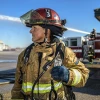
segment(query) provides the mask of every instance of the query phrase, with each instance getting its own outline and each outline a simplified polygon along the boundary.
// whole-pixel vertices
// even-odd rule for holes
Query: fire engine
[[[95,58],[100,58],[100,33],[96,33],[96,31],[94,28],[93,30],[90,34],[88,32],[84,32],[79,30],[68,28],[68,30],[75,31],[77,32],[89,34],[87,35],[86,35],[82,37],[69,37],[62,40],[64,41],[66,46],[70,47],[76,54],[77,57],[79,58],[88,59],[88,55],[89,47],[91,47],[93,49],[94,53],[94,58],[97,59]],[[100,21],[100,8],[96,9],[94,11],[95,18],[99,21]]]
[[[96,79],[100,79],[100,60],[99,60],[100,58],[100,33],[96,33],[96,31],[94,28],[92,32],[86,32],[79,30],[68,28],[67,28],[68,30],[81,33],[85,33],[88,34],[82,37],[68,37],[63,39],[63,42],[64,40],[66,46],[70,47],[76,54],[77,58],[82,58],[82,62],[84,63],[86,67],[90,69],[90,71],[89,78]],[[94,53],[94,57],[95,57],[93,61],[92,59],[92,64],[89,60],[88,57],[89,59],[88,52],[90,47],[93,49]],[[95,17],[99,22],[100,20],[100,8],[94,10],[95,14],[94,12]],[[97,59],[98,57],[99,59]],[[85,60],[83,59],[87,59]],[[88,59],[88,62],[87,60]]]
[[[63,39],[63,41],[64,41],[66,46],[70,47],[76,54],[77,57],[80,58],[87,59],[88,57],[88,53],[90,45],[94,51],[94,57],[96,58],[100,58],[100,33],[96,33],[95,31],[95,36],[93,36],[93,32],[96,30],[94,28],[93,31],[88,35],[87,35],[80,37],[68,37]]]

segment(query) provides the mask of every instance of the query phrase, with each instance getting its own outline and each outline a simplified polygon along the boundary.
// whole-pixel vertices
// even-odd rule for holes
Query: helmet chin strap
[[[48,42],[47,33],[47,28],[45,28],[45,34],[44,32],[45,35],[44,40],[42,42],[38,42],[39,44],[46,43]]]
[[[48,42],[47,33],[47,28],[45,28],[45,34],[44,32],[45,36],[44,41],[46,44]]]
[[[48,36],[47,38],[48,30],[48,29],[46,25],[48,24],[43,25],[45,26],[39,25],[45,29],[45,34],[44,32],[45,36],[43,42],[40,43],[42,44],[43,43],[47,43],[48,41]]]

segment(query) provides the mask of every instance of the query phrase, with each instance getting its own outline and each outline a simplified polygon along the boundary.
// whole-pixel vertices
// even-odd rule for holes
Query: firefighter
[[[95,39],[96,35],[96,30],[94,28],[90,35],[91,40],[92,39]]]
[[[95,56],[94,50],[93,50],[92,46],[89,46],[88,55],[88,59],[91,64],[93,63],[93,60]]]
[[[16,71],[15,79],[15,83],[13,87],[11,92],[13,100],[17,100],[23,98],[26,100],[76,100],[71,97],[74,95],[70,94],[70,99],[66,99],[68,98],[67,92],[68,93],[66,88],[67,86],[82,87],[84,86],[88,78],[89,74],[89,70],[85,67],[83,63],[78,60],[75,54],[70,48],[66,47],[65,46],[63,42],[58,38],[58,36],[62,37],[63,33],[63,32],[67,30],[65,26],[64,26],[66,22],[65,20],[60,20],[60,18],[58,14],[53,10],[49,8],[38,8],[40,9],[32,10],[30,11],[20,17],[22,21],[26,26],[31,28],[30,31],[32,38],[33,43],[29,46],[19,55],[18,60]]]

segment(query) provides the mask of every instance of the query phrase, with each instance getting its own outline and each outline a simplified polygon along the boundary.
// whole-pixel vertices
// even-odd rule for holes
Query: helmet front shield
[[[30,26],[30,27],[35,24],[39,24],[40,23],[40,19],[44,20],[42,19],[44,19],[39,13],[34,10],[31,10],[29,11],[20,17],[21,20],[23,24],[27,25],[25,26]]]

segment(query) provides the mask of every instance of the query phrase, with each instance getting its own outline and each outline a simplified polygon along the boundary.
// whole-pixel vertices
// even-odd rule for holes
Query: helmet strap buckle
[[[45,40],[45,44],[46,43],[48,42],[48,38],[46,36],[44,40]]]

